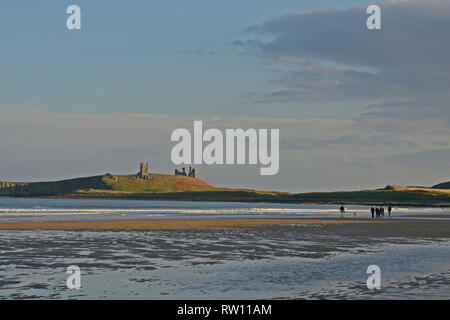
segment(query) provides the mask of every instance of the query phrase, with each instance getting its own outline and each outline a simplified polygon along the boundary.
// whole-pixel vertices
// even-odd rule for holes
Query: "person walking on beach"
[[[340,209],[341,214],[343,217],[345,210],[344,206],[341,206]]]
[[[372,205],[370,212],[371,210],[372,219],[374,219],[374,215],[375,211],[374,207]]]
[[[380,214],[380,211],[378,207],[377,206],[375,210],[376,212],[376,218],[379,218]]]
[[[388,208],[388,212],[389,218],[391,216],[392,208],[390,205]]]
[[[380,213],[383,218],[384,216],[384,207],[381,207],[380,209]]]

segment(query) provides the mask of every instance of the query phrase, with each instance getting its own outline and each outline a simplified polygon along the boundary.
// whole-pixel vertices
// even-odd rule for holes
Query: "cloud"
[[[450,118],[449,106],[450,96],[448,89],[450,84],[450,43],[447,38],[450,33],[450,1],[430,0],[412,1],[390,1],[381,3],[382,21],[382,29],[373,31],[366,28],[365,21],[368,16],[362,6],[341,10],[331,9],[314,11],[301,14],[288,14],[276,17],[264,23],[248,27],[246,31],[252,36],[246,41],[236,41],[235,45],[261,57],[278,68],[278,74],[270,81],[275,90],[263,93],[256,98],[256,102],[301,102],[362,101],[370,105],[369,113],[378,113],[387,116],[416,118],[427,117],[443,117]]]
[[[137,172],[138,161],[149,161],[152,172],[172,173],[175,167],[170,161],[170,152],[174,144],[170,142],[171,132],[178,128],[186,128],[192,132],[193,120],[203,120],[204,128],[217,128],[223,130],[227,128],[280,128],[280,173],[272,177],[260,177],[258,166],[199,166],[200,177],[208,182],[219,186],[291,191],[305,191],[368,188],[378,188],[390,183],[431,185],[446,179],[448,172],[448,151],[450,147],[450,128],[445,120],[424,120],[420,123],[406,119],[390,119],[374,116],[367,116],[352,120],[320,119],[306,119],[231,117],[216,116],[206,117],[189,117],[143,114],[64,114],[38,111],[20,112],[3,109],[0,114],[0,180],[49,180],[108,173],[127,174]]]
[[[447,170],[450,165],[450,149],[441,149],[437,150],[425,151],[415,153],[401,154],[386,158],[386,162],[395,162],[402,163],[406,166],[417,168],[422,168],[425,166],[432,168],[438,169]]]

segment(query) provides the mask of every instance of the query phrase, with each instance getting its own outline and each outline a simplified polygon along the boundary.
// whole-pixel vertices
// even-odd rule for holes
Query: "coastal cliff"
[[[159,193],[173,192],[194,191],[212,191],[217,188],[199,179],[185,176],[181,176],[158,174],[149,174],[144,180],[137,175],[116,175],[106,174],[104,175],[48,182],[0,182],[0,195],[5,196],[52,196],[73,194],[80,193]]]
[[[325,192],[294,193],[245,189],[221,188],[209,184],[197,178],[181,175],[152,174],[118,175],[106,174],[104,175],[48,182],[0,182],[0,196],[13,197],[42,197],[92,199],[150,200],[197,201],[250,202],[301,203],[342,204],[381,205],[438,206],[450,206],[450,190],[426,187],[406,187],[390,185],[382,189],[370,190]]]

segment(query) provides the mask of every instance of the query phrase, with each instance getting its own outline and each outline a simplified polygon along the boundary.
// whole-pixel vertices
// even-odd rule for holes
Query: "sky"
[[[170,159],[170,133],[178,127],[192,130],[193,120],[203,120],[204,126],[212,128],[280,128],[280,170],[277,176],[261,177],[258,166],[198,166],[200,178],[214,185],[297,192],[343,190],[383,187],[388,184],[411,185],[430,185],[450,180],[450,92],[450,0],[414,0],[373,2],[349,0],[141,1],[116,1],[50,0],[42,1],[0,0],[0,180],[21,181],[54,180],[109,172],[123,174],[135,172],[140,161],[150,161],[150,171],[168,173],[176,169]],[[66,8],[73,3],[81,7],[82,30],[68,30]],[[381,8],[381,30],[368,30],[366,7],[377,3]]]

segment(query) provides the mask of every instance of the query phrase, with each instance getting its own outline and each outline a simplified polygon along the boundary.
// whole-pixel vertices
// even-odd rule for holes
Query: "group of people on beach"
[[[385,216],[384,214],[385,210],[383,206],[379,207],[376,207],[372,206],[370,210],[371,211],[372,219],[377,218],[383,217]],[[343,206],[341,206],[339,210],[340,210],[342,216],[344,215],[345,211],[345,207]],[[392,208],[390,205],[387,210],[388,210],[388,216],[391,216]],[[356,218],[356,211],[354,214]]]
[[[370,212],[371,210],[372,219],[377,218],[384,217],[384,207],[373,207],[372,205]],[[390,205],[388,208],[388,215],[391,216],[392,208]]]

